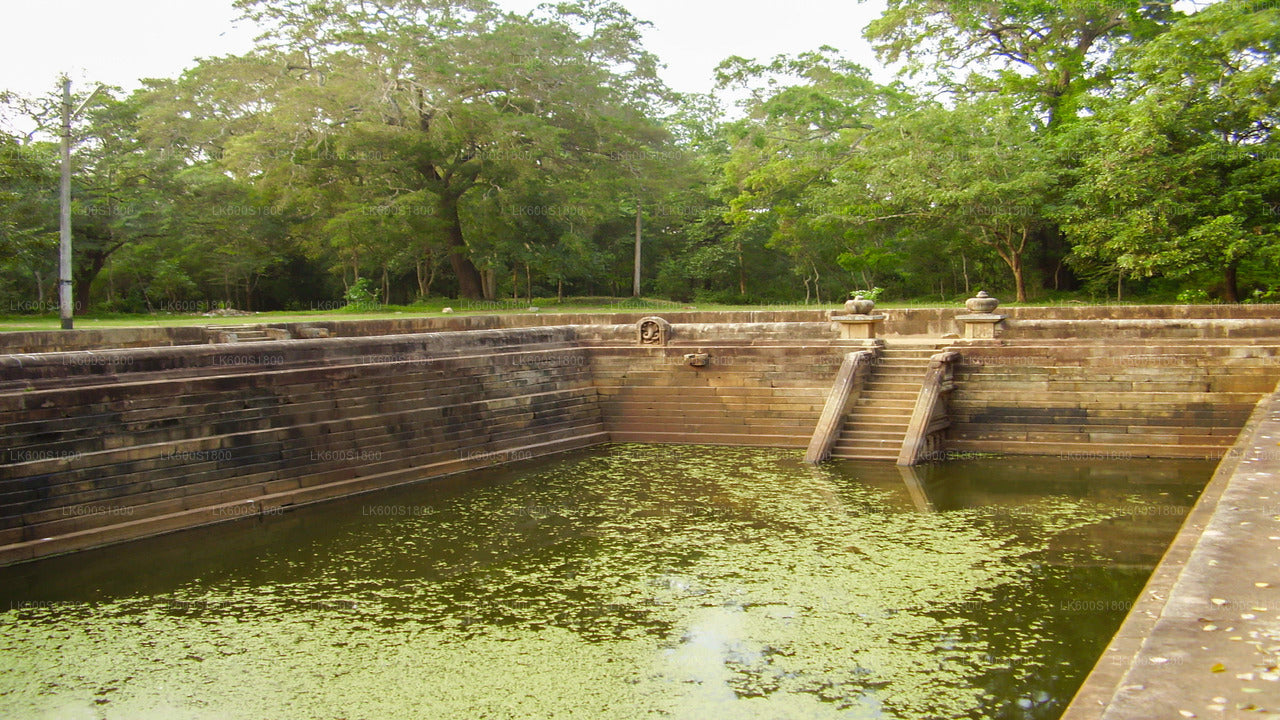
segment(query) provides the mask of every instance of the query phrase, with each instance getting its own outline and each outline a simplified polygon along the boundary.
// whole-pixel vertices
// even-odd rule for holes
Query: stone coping
[[[1121,627],[1068,708],[1062,720],[1146,720],[1152,718],[1280,718],[1280,538],[1280,386],[1275,393],[1263,398],[1188,517]]]
[[[815,306],[811,309],[706,311],[677,309],[611,313],[538,312],[495,315],[407,316],[375,320],[347,320],[339,317],[294,322],[253,316],[235,319],[239,322],[285,330],[299,338],[305,329],[325,329],[333,336],[353,337],[566,325],[580,326],[633,324],[646,317],[659,316],[674,324],[794,323],[829,323],[832,314],[844,311],[834,306]],[[1000,306],[1000,313],[1007,315],[1011,333],[1019,323],[1057,321],[1068,323],[1068,328],[1050,324],[1034,328],[1035,333],[1079,332],[1069,324],[1081,321],[1134,321],[1151,322],[1170,321],[1203,321],[1201,325],[1183,326],[1183,332],[1212,332],[1223,321],[1254,321],[1252,326],[1232,327],[1229,333],[1280,333],[1280,305],[1127,305],[1069,306]],[[85,328],[67,331],[0,331],[0,353],[31,353],[93,349],[207,344],[214,337],[201,326],[171,327],[142,326],[130,328]],[[960,331],[957,316],[969,313],[964,307],[936,307],[928,308],[876,308],[876,313],[887,317],[881,332],[890,336],[911,335],[942,335]],[[1115,331],[1111,330],[1089,330],[1090,334]]]

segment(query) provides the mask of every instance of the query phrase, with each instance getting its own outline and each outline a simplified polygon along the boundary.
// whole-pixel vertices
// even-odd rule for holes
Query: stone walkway
[[[1185,523],[1131,613],[1066,713],[1062,720],[1144,720],[1192,718],[1263,718],[1280,719],[1280,394],[1262,399],[1245,429]]]

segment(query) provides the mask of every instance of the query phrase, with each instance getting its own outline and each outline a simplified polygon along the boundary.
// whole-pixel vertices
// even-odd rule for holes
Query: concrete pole
[[[637,199],[637,207],[635,221],[634,267],[633,288],[633,296],[638,298],[641,294],[641,271],[642,249],[642,207],[639,199]]]
[[[72,245],[71,226],[71,80],[67,77],[63,77],[63,87],[61,155],[60,218],[59,276],[58,286],[61,328],[65,330],[73,329]]]

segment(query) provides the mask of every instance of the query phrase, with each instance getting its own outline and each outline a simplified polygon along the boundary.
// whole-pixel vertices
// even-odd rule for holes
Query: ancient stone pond
[[[921,470],[843,460],[815,468],[784,450],[622,444],[447,478],[423,484],[0,570],[0,716],[30,718],[513,718],[1057,718],[1107,643],[1214,467],[1204,460],[1099,461],[1022,458],[961,460]]]

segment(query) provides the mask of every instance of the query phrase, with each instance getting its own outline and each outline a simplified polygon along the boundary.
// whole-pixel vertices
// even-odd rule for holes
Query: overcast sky
[[[57,89],[58,77],[67,72],[78,85],[101,82],[133,89],[143,77],[174,77],[199,58],[249,50],[256,32],[248,25],[238,23],[230,0],[0,0],[0,10],[7,23],[0,33],[0,89],[35,94]],[[882,11],[883,0],[860,3],[849,0],[791,0],[784,2],[753,0],[621,0],[633,14],[656,25],[647,35],[647,47],[668,65],[663,77],[676,91],[707,92],[712,88],[714,66],[731,54],[764,59],[782,53],[797,53],[830,44],[873,70],[877,61],[861,34],[867,22]],[[541,0],[498,0],[503,7],[523,12],[533,9]],[[878,79],[888,79],[887,74],[876,72]]]

